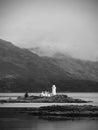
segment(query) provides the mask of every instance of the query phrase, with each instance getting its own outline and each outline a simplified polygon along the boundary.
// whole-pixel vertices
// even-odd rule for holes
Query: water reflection
[[[97,130],[98,128],[98,120],[77,120],[61,121],[50,121],[38,119],[37,117],[28,116],[20,117],[21,116],[15,118],[15,117],[6,118],[8,117],[4,118],[0,118],[0,124],[1,130]]]

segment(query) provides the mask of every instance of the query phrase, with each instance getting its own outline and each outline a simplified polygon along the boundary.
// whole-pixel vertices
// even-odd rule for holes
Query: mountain
[[[31,47],[33,48],[28,48],[31,52],[36,54],[40,56],[45,56],[45,52],[43,51],[44,50],[39,47]]]
[[[40,92],[43,90],[49,90],[50,92],[52,84],[56,84],[57,88],[57,91],[61,92],[62,91],[72,91],[77,92],[81,91],[86,92],[94,92],[98,91],[98,62],[83,61],[81,60],[75,59],[69,56],[62,56],[61,54],[57,54],[53,57],[41,57],[37,54],[33,53],[27,49],[23,49],[18,47],[7,41],[1,40],[0,38],[0,92],[23,92],[27,91],[32,92]]]
[[[37,47],[39,46],[30,48],[27,49],[34,53],[40,56],[54,57],[56,58],[57,56],[57,58],[66,57],[70,57],[70,55],[66,52],[62,53],[60,52],[56,52],[58,51],[51,47],[46,48],[48,47]]]

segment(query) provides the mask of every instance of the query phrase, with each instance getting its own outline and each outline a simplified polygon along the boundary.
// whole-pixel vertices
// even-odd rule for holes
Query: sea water
[[[40,119],[37,117],[30,115],[18,115],[14,114],[16,115],[12,115],[1,117],[0,115],[0,129],[3,130],[98,130],[98,120],[86,119],[71,120],[59,121],[49,121],[41,119]],[[91,104],[92,105],[98,105],[98,93],[63,93],[69,96],[74,98],[81,99],[88,101],[94,101],[91,103],[86,103],[87,105]],[[58,103],[3,103],[5,104],[0,104],[0,107],[37,107],[50,105],[57,104],[58,106]],[[15,99],[19,96],[23,96],[25,94],[23,93],[1,93],[0,95],[0,99],[6,99],[10,98]],[[29,95],[39,95],[39,93],[29,93]],[[71,104],[65,103],[59,103],[59,105],[69,105]],[[78,103],[73,103],[73,105],[81,105]],[[83,105],[85,104],[80,104]]]
[[[98,120],[92,120],[88,119],[84,120],[86,119],[82,120],[84,119],[80,120],[73,120],[57,121],[51,121],[43,120],[33,116],[15,116],[13,117],[8,117],[0,118],[0,129],[3,130],[98,130]]]

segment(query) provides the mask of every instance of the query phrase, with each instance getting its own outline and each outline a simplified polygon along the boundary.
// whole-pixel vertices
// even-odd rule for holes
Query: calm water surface
[[[38,119],[37,117],[33,117],[29,116],[30,117],[24,116],[26,117],[14,117],[4,118],[0,118],[0,129],[3,130],[98,130],[98,120],[78,120],[62,121],[50,121]]]

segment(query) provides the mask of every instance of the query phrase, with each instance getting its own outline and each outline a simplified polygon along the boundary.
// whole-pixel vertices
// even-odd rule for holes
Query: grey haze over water
[[[0,0],[0,38],[5,39],[3,40],[8,40],[21,47],[28,48],[40,48],[44,53],[44,55],[52,55],[57,52],[60,52],[71,55],[74,57],[83,59],[88,60],[98,60],[98,39],[97,35],[98,31],[97,25],[98,27],[98,15],[97,17],[98,9],[98,4],[97,0]]]

